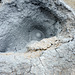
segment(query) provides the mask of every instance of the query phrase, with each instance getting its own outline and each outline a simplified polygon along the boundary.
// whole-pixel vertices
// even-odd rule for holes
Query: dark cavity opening
[[[39,11],[35,11],[35,13],[33,13],[30,17],[29,15],[26,17],[21,19],[23,20],[17,25],[14,25],[13,29],[11,24],[11,26],[12,32],[11,30],[10,34],[7,34],[5,39],[6,40],[2,41],[2,46],[0,48],[0,52],[5,52],[10,51],[8,52],[13,51],[11,52],[17,51],[21,51],[21,53],[24,49],[24,52],[26,48],[25,48],[27,44],[31,42],[32,41],[39,41],[45,38],[53,37],[53,36],[57,35],[58,28],[57,30],[56,25],[56,24],[58,20],[54,15],[50,13],[51,12],[42,8],[40,8]]]
[[[2,0],[0,0],[0,3],[2,3]]]

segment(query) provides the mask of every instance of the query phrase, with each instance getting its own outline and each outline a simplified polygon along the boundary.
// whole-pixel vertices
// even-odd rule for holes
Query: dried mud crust
[[[38,42],[39,43],[34,43],[34,44],[28,46],[30,47],[30,51],[26,53],[13,53],[15,52],[11,53],[12,52],[6,53],[0,53],[0,74],[3,75],[3,74],[8,75],[21,75],[19,74],[24,75],[39,75],[37,74],[42,75],[40,74],[45,75],[74,75],[75,73],[75,35],[74,37],[75,33],[73,30],[73,32],[69,32],[71,33],[65,36],[55,37],[54,37],[46,39],[44,39]],[[41,46],[40,44],[42,44],[43,42],[44,46]],[[38,44],[39,44],[39,46],[37,46]],[[72,34],[74,35],[71,35]]]
[[[8,75],[20,75],[18,74],[25,75],[36,75],[40,74],[41,75],[41,74],[46,75],[67,75],[65,74],[70,75],[74,75],[75,73],[75,49],[74,51],[75,47],[75,38],[73,39],[74,38],[70,39],[66,38],[66,41],[64,38],[63,44],[62,44],[56,48],[49,48],[46,50],[30,51],[26,53],[0,53],[0,59],[1,57],[0,62],[0,74],[3,75],[3,74]]]

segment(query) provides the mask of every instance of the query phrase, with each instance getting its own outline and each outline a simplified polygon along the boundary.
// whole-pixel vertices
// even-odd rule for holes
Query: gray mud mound
[[[75,75],[75,14],[73,10],[61,0],[9,0],[11,1],[6,0],[2,0],[0,6],[0,75]]]

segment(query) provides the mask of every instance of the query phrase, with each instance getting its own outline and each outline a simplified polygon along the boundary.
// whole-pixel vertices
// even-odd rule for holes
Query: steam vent
[[[0,0],[0,75],[75,75],[75,0]]]

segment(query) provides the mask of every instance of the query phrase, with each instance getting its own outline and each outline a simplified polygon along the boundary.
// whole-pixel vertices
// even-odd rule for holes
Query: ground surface
[[[64,0],[65,2],[75,10],[75,0]]]

